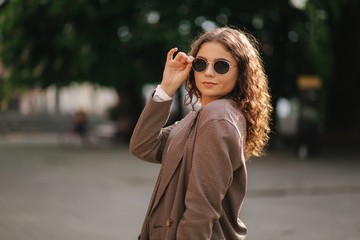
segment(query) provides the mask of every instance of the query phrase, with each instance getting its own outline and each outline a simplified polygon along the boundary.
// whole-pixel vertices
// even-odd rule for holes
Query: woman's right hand
[[[173,55],[178,49],[173,47],[168,53],[166,62],[163,74],[163,78],[161,84],[161,88],[171,97],[173,97],[176,91],[187,78],[190,72],[192,63],[194,57],[188,56],[183,52],[179,52],[173,60]]]

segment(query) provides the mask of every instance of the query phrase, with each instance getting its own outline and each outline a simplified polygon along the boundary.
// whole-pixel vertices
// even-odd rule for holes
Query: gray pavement
[[[140,161],[129,154],[126,146],[101,145],[97,146],[59,146],[55,135],[43,134],[9,134],[0,136],[0,240],[93,240],[136,239],[139,232],[160,166]],[[249,183],[247,196],[240,216],[249,229],[248,240],[274,239],[279,240],[360,240],[360,151],[354,148],[350,151],[331,148],[318,157],[305,160],[297,160],[292,154],[285,151],[270,152],[267,157],[255,159],[248,162]]]

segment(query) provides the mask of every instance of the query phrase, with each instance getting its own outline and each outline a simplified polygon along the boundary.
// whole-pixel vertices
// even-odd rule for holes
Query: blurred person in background
[[[85,112],[81,110],[80,110],[75,113],[74,118],[73,126],[72,130],[74,134],[78,136],[82,139],[85,140],[87,137],[87,116]]]
[[[250,35],[234,28],[224,27],[204,33],[195,41],[189,54],[180,52],[174,57],[177,48],[171,49],[168,53],[161,84],[156,89],[148,101],[138,121],[130,142],[130,153],[143,160],[162,165],[143,225],[139,239],[182,239],[186,240],[217,239],[246,239],[247,228],[238,217],[245,196],[247,179],[246,161],[251,155],[260,156],[268,140],[270,114],[272,110],[267,80],[257,48],[255,39]],[[180,121],[168,127],[163,128],[168,119],[173,97],[176,91],[184,82],[188,94],[185,104],[192,106],[193,110]],[[194,110],[199,102],[200,110]]]
[[[70,126],[66,133],[59,136],[59,140],[61,144],[70,145],[78,145],[89,144],[90,140],[88,128],[88,120],[86,112],[83,111],[83,110],[79,110],[75,112],[75,113]]]

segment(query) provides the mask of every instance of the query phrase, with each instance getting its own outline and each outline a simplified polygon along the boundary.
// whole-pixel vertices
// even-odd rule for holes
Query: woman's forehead
[[[197,57],[201,56],[202,57],[210,61],[217,59],[225,59],[229,61],[235,61],[236,63],[236,60],[231,53],[224,44],[223,44],[219,42],[215,42],[211,41],[213,42],[206,42],[201,45],[197,54]]]

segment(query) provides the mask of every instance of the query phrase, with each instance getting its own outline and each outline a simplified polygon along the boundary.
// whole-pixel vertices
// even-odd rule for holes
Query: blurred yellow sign
[[[322,81],[320,77],[315,75],[300,75],[297,80],[297,84],[300,89],[317,89],[321,88],[322,84]]]

